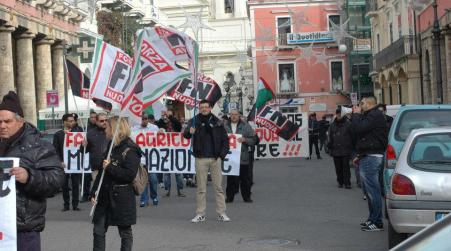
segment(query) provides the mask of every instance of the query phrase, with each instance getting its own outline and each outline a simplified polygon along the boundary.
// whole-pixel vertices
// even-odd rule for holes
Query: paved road
[[[138,224],[134,228],[134,250],[155,250],[162,251],[253,250],[263,251],[290,250],[378,251],[387,250],[387,231],[369,233],[360,231],[359,222],[367,218],[367,204],[362,199],[360,189],[346,190],[337,188],[333,166],[331,159],[327,158],[323,160],[304,160],[294,159],[257,161],[254,172],[255,185],[253,189],[254,204],[243,203],[241,197],[236,197],[234,203],[228,205],[227,213],[233,221],[229,223],[221,223],[216,221],[213,192],[210,185],[207,191],[207,221],[196,225],[188,221],[194,216],[195,204],[195,189],[186,187],[187,198],[172,197],[160,199],[160,204],[156,207],[139,208]],[[75,251],[92,249],[92,226],[88,220],[89,204],[81,204],[82,212],[61,212],[63,198],[59,196],[49,200],[48,205],[46,230],[42,234],[43,251]],[[107,237],[107,250],[119,250],[120,241],[116,227],[110,227]]]

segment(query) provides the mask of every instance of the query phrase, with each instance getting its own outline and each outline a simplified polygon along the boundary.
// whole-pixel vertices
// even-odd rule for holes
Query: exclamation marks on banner
[[[301,146],[300,144],[296,144],[290,145],[291,144],[286,144],[285,148],[283,152],[284,157],[285,156],[293,156],[291,157],[299,156],[300,152]]]

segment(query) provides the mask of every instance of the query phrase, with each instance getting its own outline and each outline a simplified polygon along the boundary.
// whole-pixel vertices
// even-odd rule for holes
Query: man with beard
[[[229,151],[229,142],[227,133],[221,121],[211,113],[212,108],[210,102],[206,100],[202,100],[199,105],[200,113],[188,122],[188,125],[183,134],[186,139],[192,139],[193,154],[196,159],[195,163],[197,183],[197,193],[196,197],[197,203],[196,216],[190,221],[196,223],[205,221],[207,177],[210,170],[211,174],[213,186],[216,195],[216,211],[218,215],[218,220],[222,222],[229,222],[230,218],[225,213],[226,208],[224,194],[222,187],[222,172],[221,165]]]

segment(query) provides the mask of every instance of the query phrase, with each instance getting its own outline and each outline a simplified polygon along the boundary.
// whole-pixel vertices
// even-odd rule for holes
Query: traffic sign
[[[47,90],[46,94],[47,106],[48,107],[58,107],[59,105],[59,100],[58,91],[54,90]]]

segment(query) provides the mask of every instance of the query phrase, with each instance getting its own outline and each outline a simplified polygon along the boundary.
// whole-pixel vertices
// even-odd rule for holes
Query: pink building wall
[[[268,54],[276,53],[278,61],[278,63],[289,62],[295,62],[297,88],[297,96],[305,99],[305,104],[300,107],[299,111],[309,112],[309,107],[310,103],[325,103],[327,106],[327,111],[323,112],[315,112],[320,115],[334,112],[338,104],[349,104],[350,100],[332,89],[332,83],[330,71],[330,62],[326,66],[322,63],[316,64],[314,57],[308,62],[304,59],[299,59],[301,49],[297,48],[290,50],[275,50],[277,44],[275,39],[272,41],[260,41],[270,37],[276,37],[276,18],[289,16],[285,4],[280,4],[276,7],[272,6],[251,9],[252,24],[255,34],[255,46],[252,50],[256,65],[254,74],[257,78],[262,77],[268,82],[276,93],[278,93],[277,83],[278,79],[277,63],[273,65],[265,63]],[[339,13],[336,5],[316,4],[307,4],[309,5],[288,6],[292,11],[296,12],[303,11],[310,25],[304,24],[299,27],[293,21],[292,28],[292,33],[319,31],[328,31],[328,15]],[[350,93],[350,87],[348,77],[347,55],[339,53],[335,43],[313,43],[313,50],[319,53],[325,51],[326,55],[335,56],[331,61],[343,61],[343,92]],[[260,49],[266,48],[265,53]],[[309,45],[303,44],[302,47],[306,47]],[[272,49],[270,52],[266,49]]]
[[[434,11],[431,3],[424,11],[419,14],[419,20],[416,22],[419,22],[419,28],[420,32],[422,32],[428,29],[433,26],[434,20]],[[446,9],[450,9],[451,7],[451,0],[437,0],[438,19],[440,20],[440,18],[444,16],[446,13]]]

